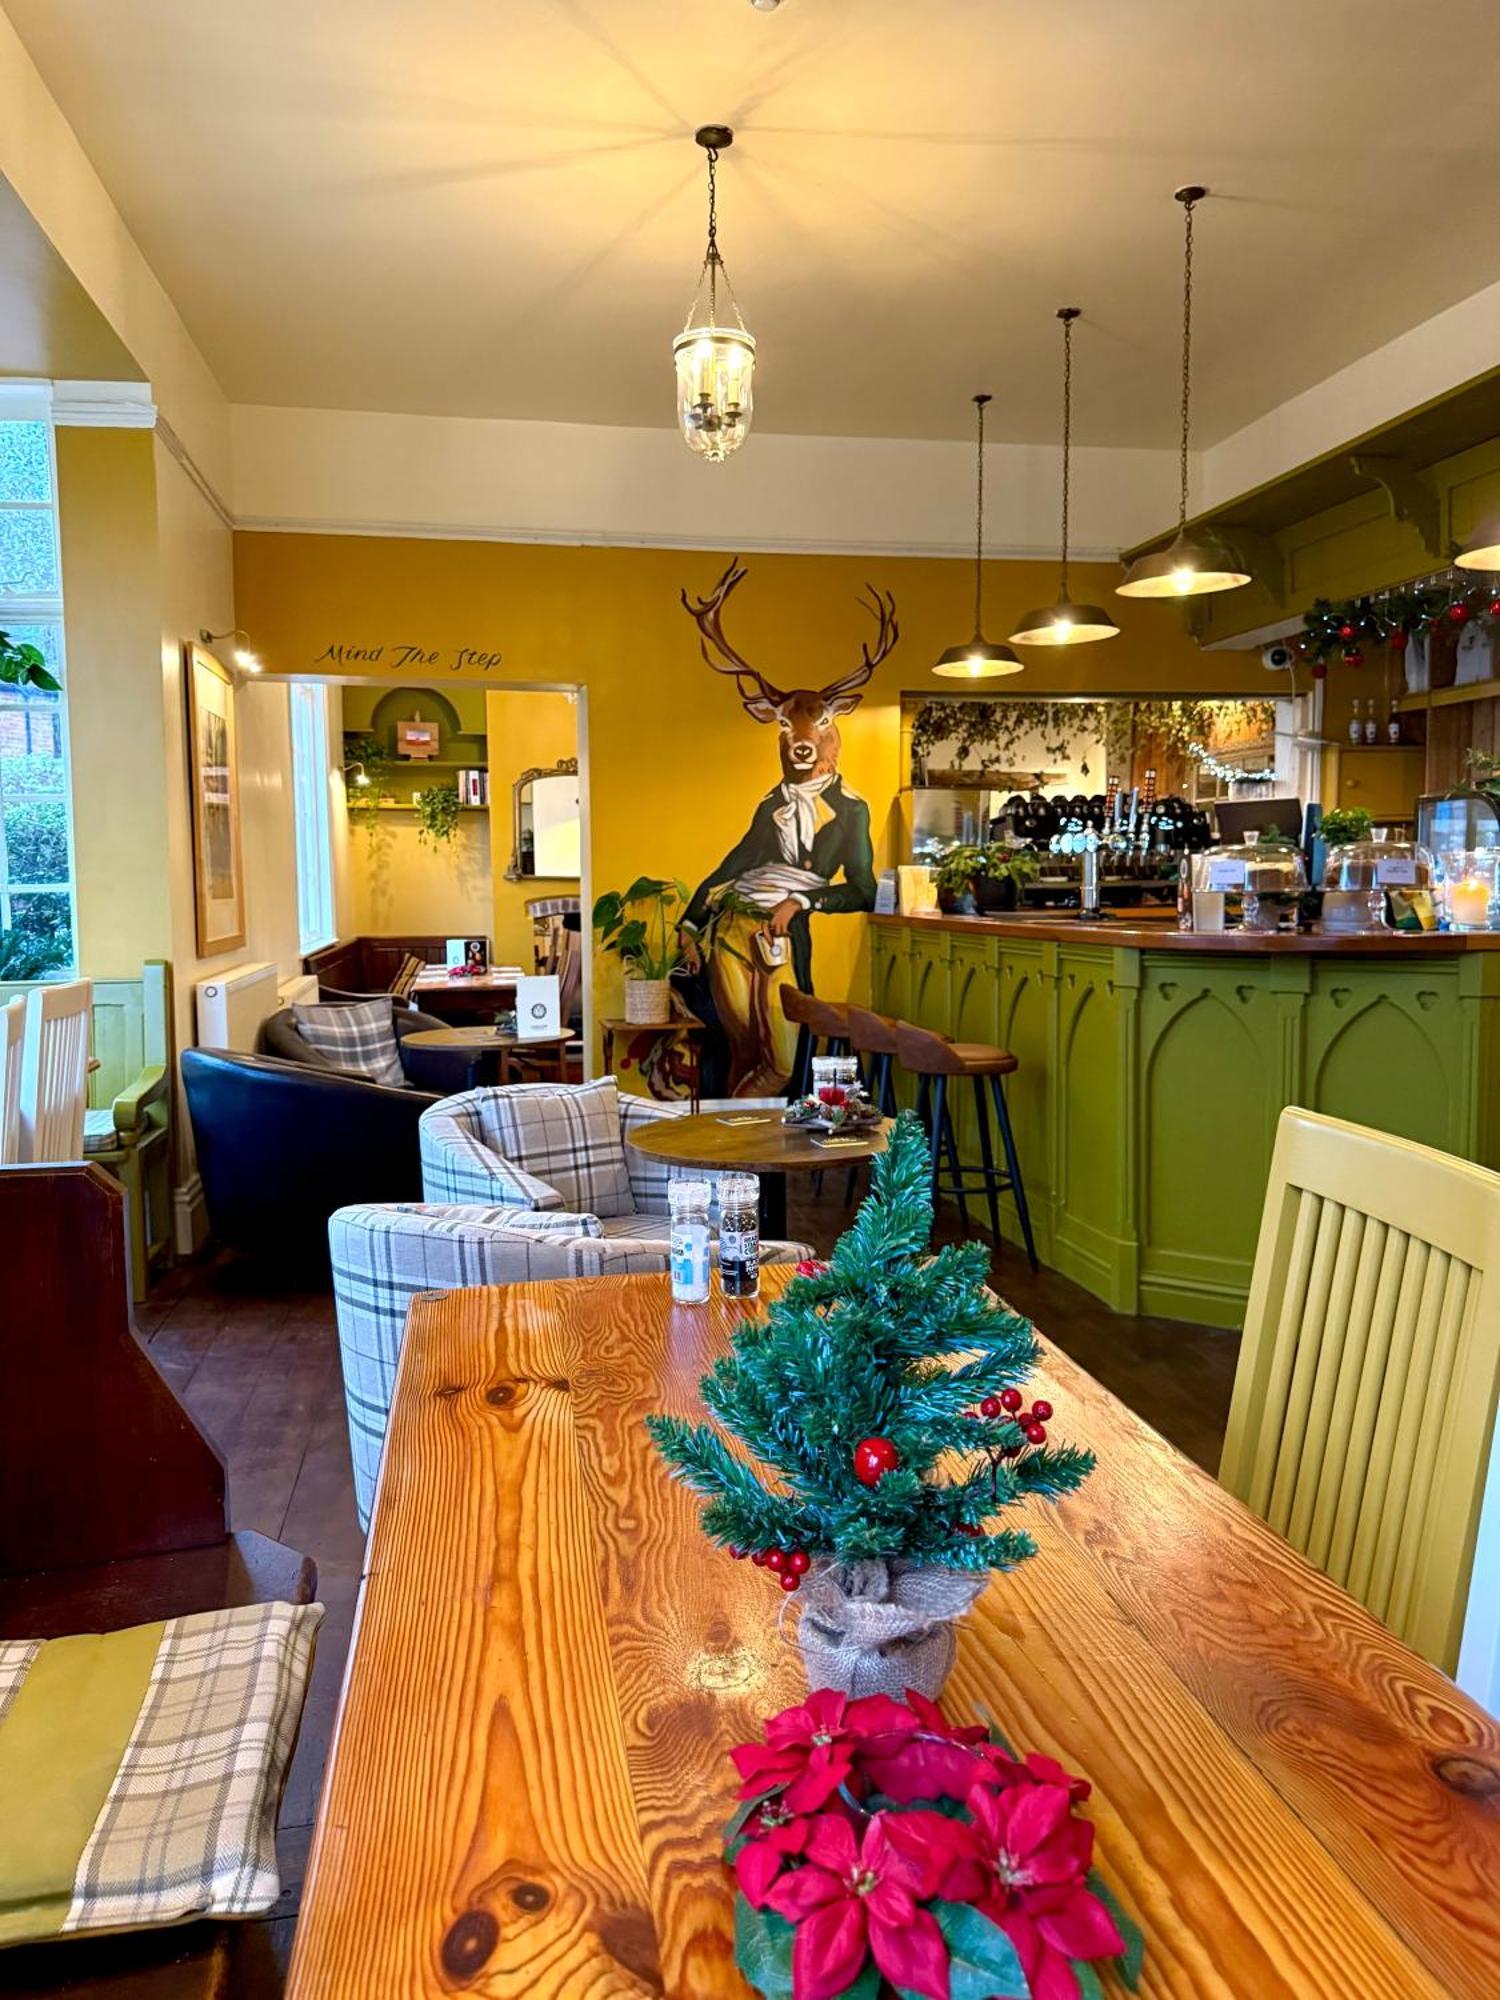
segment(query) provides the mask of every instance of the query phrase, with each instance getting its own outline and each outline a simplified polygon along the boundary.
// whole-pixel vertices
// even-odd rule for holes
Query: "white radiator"
[[[317,1004],[319,999],[319,983],[316,975],[300,974],[288,980],[281,982],[278,988],[278,1001],[283,1008],[301,1004]]]
[[[260,1024],[280,1007],[278,967],[272,962],[242,965],[196,984],[196,1042],[199,1047],[254,1052]]]

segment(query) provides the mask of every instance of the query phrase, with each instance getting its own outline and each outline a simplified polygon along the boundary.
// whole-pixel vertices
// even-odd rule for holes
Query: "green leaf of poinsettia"
[[[882,1990],[880,1973],[872,1960],[867,1960],[863,1969],[854,1982],[842,1991],[836,2000],[878,2000]]]
[[[1069,1961],[1078,1984],[1080,2000],[1105,2000],[1104,1989],[1091,1963],[1085,1961],[1073,1960]]]
[[[1012,1942],[1002,1930],[970,1905],[936,1902],[931,1907],[951,1954],[951,2000],[1029,2000],[1030,1989]]]
[[[754,1910],[741,1895],[736,1902],[735,1931],[735,1950],[736,1962],[747,1981],[767,2000],[790,2000],[793,1993],[792,1964],[793,1926],[773,1912]]]
[[[1086,1879],[1086,1886],[1106,1907],[1125,1941],[1126,1949],[1121,1958],[1115,1962],[1120,1976],[1127,1989],[1133,1992],[1137,1989],[1143,1964],[1145,1944],[1144,1937],[1138,1925],[1133,1921],[1099,1872],[1091,1868]]]

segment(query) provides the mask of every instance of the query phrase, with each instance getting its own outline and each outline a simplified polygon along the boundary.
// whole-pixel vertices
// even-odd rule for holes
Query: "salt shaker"
[[[719,1258],[721,1287],[725,1297],[755,1299],[759,1292],[759,1180],[754,1174],[728,1174],[719,1179]]]
[[[707,1179],[683,1179],[669,1182],[671,1296],[676,1303],[706,1303],[710,1294],[710,1242],[709,1213],[711,1190]]]

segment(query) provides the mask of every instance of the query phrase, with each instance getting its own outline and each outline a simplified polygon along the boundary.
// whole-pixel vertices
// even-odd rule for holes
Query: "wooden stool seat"
[[[933,1202],[948,1194],[956,1201],[964,1228],[968,1230],[967,1194],[980,1192],[986,1197],[996,1246],[1000,1240],[998,1193],[1008,1189],[1012,1194],[1030,1265],[1038,1268],[1034,1239],[1019,1161],[1001,1078],[1018,1070],[1018,1060],[1011,1052],[986,1044],[957,1043],[936,1032],[905,1021],[895,1023],[896,1055],[904,1068],[920,1080],[918,1110],[929,1132]],[[972,1082],[982,1164],[962,1164],[947,1091],[950,1078]],[[993,1157],[990,1118],[993,1109],[1006,1165],[1000,1172]]]

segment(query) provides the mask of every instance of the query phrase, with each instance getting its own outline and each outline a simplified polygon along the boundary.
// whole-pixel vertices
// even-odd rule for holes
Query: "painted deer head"
[[[749,664],[727,640],[722,631],[722,613],[729,598],[748,572],[736,557],[707,596],[693,600],[684,589],[681,601],[699,629],[702,658],[716,672],[734,678],[744,708],[757,722],[778,724],[782,772],[788,782],[805,783],[836,771],[841,744],[836,718],[851,712],[862,699],[861,690],[899,638],[893,598],[869,585],[861,600],[877,622],[874,645],[862,645],[860,664],[823,688],[780,690]]]

